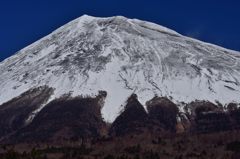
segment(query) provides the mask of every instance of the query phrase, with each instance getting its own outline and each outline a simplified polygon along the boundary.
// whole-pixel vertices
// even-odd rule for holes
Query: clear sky
[[[117,15],[122,15],[131,18],[136,18],[157,23],[170,28],[182,34],[196,38],[201,40],[219,45],[231,49],[240,51],[240,0],[0,0],[0,61],[48,34],[59,27],[72,20],[84,14],[100,17],[105,17]]]

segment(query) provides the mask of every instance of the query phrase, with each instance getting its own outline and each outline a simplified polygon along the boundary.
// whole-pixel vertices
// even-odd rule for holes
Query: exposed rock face
[[[197,101],[189,103],[186,107],[186,113],[180,112],[175,104],[165,97],[155,97],[146,103],[148,112],[144,109],[143,105],[139,102],[136,94],[131,95],[128,99],[124,109],[108,129],[107,124],[103,121],[101,111],[104,105],[107,92],[101,90],[98,95],[94,97],[73,97],[66,95],[49,103],[44,107],[40,106],[47,101],[53,92],[53,88],[44,87],[41,87],[28,91],[11,101],[4,104],[0,107],[0,128],[1,142],[6,143],[32,142],[47,141],[79,140],[95,138],[94,139],[107,135],[116,136],[147,134],[158,134],[158,135],[188,132],[195,133],[208,133],[231,130],[240,128],[240,110],[238,104],[232,103],[228,104],[227,111],[210,102],[204,101]],[[31,113],[36,111],[36,114]],[[35,116],[34,119],[30,117]]]
[[[227,106],[227,110],[230,111],[230,112],[238,109],[238,104],[236,103],[229,103]]]
[[[201,113],[214,111],[221,110],[221,109],[214,104],[208,101],[203,101],[197,100],[195,101],[194,101],[190,103],[185,107],[187,108],[185,108],[187,113],[191,114],[192,117],[196,117],[196,116],[201,114]]]
[[[191,127],[193,132],[204,133],[217,132],[221,131],[232,130],[236,125],[237,124],[233,123],[233,115],[228,114],[230,113],[229,111],[225,111],[212,103],[205,101],[194,101],[196,102],[192,102],[186,107],[191,108],[191,113],[190,117],[191,121]],[[229,109],[233,109],[232,103],[229,107],[232,107]]]
[[[102,119],[101,114],[101,106],[99,103],[99,98],[92,98],[88,97],[84,98],[80,97],[72,98],[65,97],[67,98],[62,98],[54,101],[48,104],[36,117],[32,122],[32,123],[15,134],[12,138],[17,141],[49,141],[53,140],[55,141],[59,141],[67,139],[80,139],[95,138],[101,136],[105,132],[106,127],[105,123]]]
[[[41,107],[41,104],[45,103],[49,98],[53,92],[53,89],[46,87],[40,87],[28,91],[24,93],[20,96],[8,102],[1,105],[0,108],[0,139],[5,136],[11,134],[20,129],[28,124],[28,121],[31,116],[33,112]]]
[[[173,132],[177,131],[176,130],[177,121],[178,109],[176,105],[168,99],[164,97],[154,97],[154,98],[146,103],[150,119],[153,120],[157,121],[164,125],[165,130],[169,130]]]
[[[195,118],[197,132],[202,132],[207,133],[212,132],[216,132],[230,130],[232,129],[232,123],[231,123],[229,115],[223,112],[205,112],[207,113],[203,113],[197,116],[196,119]]]
[[[125,135],[129,133],[136,132],[134,133],[139,133],[143,132],[141,130],[145,128],[148,121],[148,115],[145,110],[143,106],[139,102],[137,99],[137,96],[134,94],[129,97],[129,98],[123,112],[119,115],[113,123],[110,129],[110,135],[114,135],[118,136],[121,135]]]

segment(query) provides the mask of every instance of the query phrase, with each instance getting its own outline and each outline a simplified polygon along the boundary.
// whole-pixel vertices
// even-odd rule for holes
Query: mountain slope
[[[137,94],[139,99],[142,104],[151,99],[156,95],[169,97],[176,103],[184,102],[187,103],[198,99],[214,102],[218,101],[223,104],[229,103],[234,101],[239,102],[240,88],[240,56],[239,52],[232,51],[183,36],[169,29],[155,24],[134,19],[128,19],[124,17],[98,18],[87,16],[85,15],[67,24],[40,40],[25,48],[14,55],[0,63],[0,105],[14,98],[31,89],[46,86],[55,90],[48,101],[35,111],[39,112],[47,103],[65,94],[71,94],[71,96],[86,95],[95,95],[102,90],[107,91],[107,96],[102,112],[104,119],[110,121],[114,120],[122,108],[121,106],[133,92]]]

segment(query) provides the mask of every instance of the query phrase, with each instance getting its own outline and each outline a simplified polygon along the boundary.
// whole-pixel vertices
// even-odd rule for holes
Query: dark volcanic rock
[[[138,96],[134,94],[132,95],[131,95],[127,101],[127,105],[125,106],[124,110],[116,119],[113,123],[110,129],[110,134],[113,135],[119,136],[121,135],[125,135],[133,132],[137,133],[141,133],[142,131],[142,129],[146,128],[146,126],[148,119],[148,115],[145,110],[144,108],[138,100],[137,97]]]
[[[8,102],[0,106],[0,138],[2,138],[7,135],[9,135],[14,132],[25,126],[27,124],[26,121],[34,110],[38,109],[41,105],[42,103],[46,102],[49,98],[53,91],[53,89],[46,87],[40,87],[28,91],[19,96],[19,97],[15,98]]]
[[[27,122],[32,113],[40,107],[43,103],[47,101],[53,92],[53,88],[44,87],[41,87],[28,91],[20,96],[0,106],[0,133],[1,143],[43,142],[60,142],[66,140],[82,141],[89,139],[98,139],[106,135],[115,136],[133,135],[144,134],[142,135],[156,134],[162,136],[177,133],[187,132],[198,133],[208,133],[239,129],[240,127],[240,109],[236,103],[229,103],[226,111],[214,104],[207,101],[196,101],[189,103],[186,107],[186,113],[182,112],[180,113],[177,106],[171,101],[164,97],[155,97],[146,103],[148,114],[143,106],[138,100],[135,94],[130,96],[124,109],[121,113],[115,120],[108,131],[107,124],[102,120],[101,112],[107,93],[104,91],[100,91],[98,96],[94,97],[77,97],[73,98],[68,95],[62,97],[47,104],[35,117],[32,121]]]
[[[176,130],[177,119],[178,109],[176,105],[168,99],[164,97],[154,97],[154,98],[146,103],[149,114],[151,120],[154,120],[161,123],[164,126],[165,130],[168,130],[172,132],[175,132]]]
[[[210,102],[204,101],[194,101],[196,102],[192,102],[186,107],[191,108],[191,109],[192,131],[195,132],[202,133],[206,133],[222,131],[231,130],[232,128],[232,123],[229,115],[220,108],[214,104]]]
[[[230,103],[227,105],[227,109],[229,112],[234,111],[238,109],[238,104],[236,103]]]
[[[196,124],[197,131],[200,132],[208,133],[211,132],[216,132],[230,130],[232,129],[232,124],[230,118],[228,114],[223,112],[209,112],[207,113],[201,114],[197,116],[195,120]]]
[[[209,112],[213,112],[219,110],[220,110],[219,107],[212,103],[208,101],[201,101],[198,100],[194,101],[190,103],[186,106],[187,112],[189,112],[193,118],[194,117],[195,117],[203,113]]]
[[[59,99],[52,102],[47,105],[43,109],[35,118],[32,123],[15,134],[11,137],[10,141],[21,142],[26,141],[24,142],[33,141],[61,141],[67,139],[73,139],[75,140],[80,139],[95,138],[100,136],[106,133],[106,127],[105,123],[102,119],[101,113],[101,109],[102,105],[101,106],[103,96],[99,96],[95,98],[86,97],[88,98],[77,97],[75,98],[67,98],[69,97]]]

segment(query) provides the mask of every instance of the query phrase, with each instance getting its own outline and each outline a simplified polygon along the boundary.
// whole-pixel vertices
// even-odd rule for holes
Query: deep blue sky
[[[240,4],[239,0],[171,0],[98,0],[18,0],[0,0],[0,61],[35,41],[46,35],[66,23],[84,14],[101,17],[121,15],[131,18],[136,18],[151,21],[173,29],[182,34],[197,38],[198,39],[220,45],[224,47],[240,51]]]

